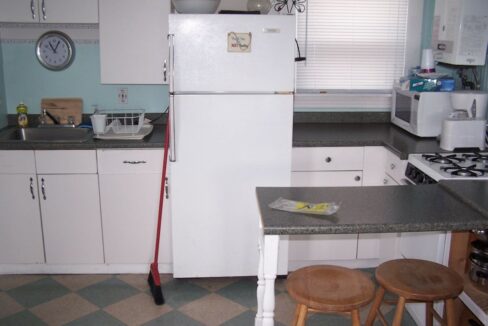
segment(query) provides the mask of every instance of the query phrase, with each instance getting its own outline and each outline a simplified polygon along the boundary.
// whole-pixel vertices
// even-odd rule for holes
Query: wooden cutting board
[[[79,125],[82,121],[83,105],[83,100],[80,98],[42,98],[41,101],[41,110],[45,109],[60,121],[61,124],[67,124],[70,116],[74,117],[75,125]],[[53,121],[47,116],[46,121],[47,124],[53,124]]]

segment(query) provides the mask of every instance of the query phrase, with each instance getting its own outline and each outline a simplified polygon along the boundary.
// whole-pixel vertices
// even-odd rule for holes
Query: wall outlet
[[[118,88],[118,96],[117,94],[119,104],[127,104],[128,102],[128,88]]]

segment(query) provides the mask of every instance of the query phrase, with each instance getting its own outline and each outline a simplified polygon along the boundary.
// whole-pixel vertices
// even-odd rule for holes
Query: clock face
[[[74,45],[71,39],[66,34],[55,31],[51,31],[42,35],[39,39],[36,46],[36,55],[41,64],[48,69],[53,70],[62,70],[67,68],[72,63],[74,56]]]

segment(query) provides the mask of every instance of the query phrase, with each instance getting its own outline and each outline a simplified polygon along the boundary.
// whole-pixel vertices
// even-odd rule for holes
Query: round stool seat
[[[388,291],[392,292],[408,300],[429,301],[434,301],[457,297],[463,291],[463,279],[455,272],[443,265],[428,261],[413,259],[400,259],[385,262],[376,268],[376,278],[379,284]]]
[[[290,296],[296,301],[312,309],[327,312],[348,312],[359,308],[366,305],[371,302],[374,296],[375,287],[371,279],[365,274],[359,271],[338,266],[322,265],[310,266],[297,270],[289,275],[287,281],[287,289]]]

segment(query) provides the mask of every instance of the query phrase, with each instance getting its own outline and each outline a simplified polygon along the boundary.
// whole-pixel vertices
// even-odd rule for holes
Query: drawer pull
[[[45,181],[43,177],[41,180],[41,189],[44,201],[45,200],[47,199],[46,194],[46,190]]]
[[[361,177],[359,176],[357,176],[353,179],[356,181],[360,181],[361,179]]]
[[[147,162],[143,160],[141,161],[132,161],[124,160],[123,163],[126,164],[136,165],[137,164],[146,164]]]
[[[34,190],[33,183],[33,179],[31,176],[30,181],[30,192],[33,200],[34,198],[35,200]]]
[[[332,159],[331,157],[326,157],[325,162],[329,163],[333,160]]]

